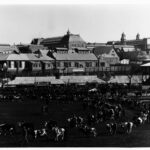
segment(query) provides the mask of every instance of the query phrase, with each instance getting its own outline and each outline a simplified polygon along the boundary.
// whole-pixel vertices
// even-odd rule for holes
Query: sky
[[[123,31],[126,35],[126,39],[135,39],[136,34],[139,33],[141,38],[150,37],[150,4],[142,4],[138,5],[134,4],[80,4],[76,5],[72,4],[65,5],[67,4],[58,5],[50,4],[46,5],[44,4],[38,5],[34,4],[14,5],[4,5],[0,4],[0,43],[16,44],[23,43],[30,43],[33,38],[38,38],[43,37],[43,38],[59,36],[65,35],[68,29],[74,34],[79,34],[87,42],[100,42],[104,43],[111,40],[120,40],[121,34]]]

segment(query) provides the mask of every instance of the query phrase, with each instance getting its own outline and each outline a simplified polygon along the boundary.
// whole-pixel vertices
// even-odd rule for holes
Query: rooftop
[[[62,54],[58,53],[55,53],[53,54],[57,61],[58,60],[65,60],[63,61],[71,60],[80,61],[84,60],[82,61],[86,60],[90,60],[89,61],[93,60],[93,61],[97,60],[96,56],[95,55],[91,53],[85,54],[71,53],[66,53]]]
[[[93,53],[97,56],[104,54],[108,54],[113,48],[113,46],[110,46],[106,45],[108,46],[100,46],[96,47],[93,49]]]

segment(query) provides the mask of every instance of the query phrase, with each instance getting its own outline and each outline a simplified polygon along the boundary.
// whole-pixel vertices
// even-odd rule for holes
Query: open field
[[[149,143],[150,135],[150,124],[146,124],[141,126],[137,128],[134,128],[132,133],[130,135],[124,134],[117,134],[113,136],[112,136],[105,134],[105,129],[103,125],[99,124],[95,125],[95,126],[98,132],[98,136],[94,138],[95,137],[87,137],[79,132],[77,129],[72,129],[68,131],[68,135],[64,142],[63,141],[55,142],[51,140],[47,141],[48,140],[43,140],[31,141],[31,142],[27,144],[23,142],[22,138],[20,136],[16,137],[9,136],[3,137],[5,136],[0,136],[0,147],[55,147],[145,147],[150,146],[150,141]],[[10,122],[11,123],[15,123],[18,121],[27,121],[32,122],[35,124],[35,128],[40,128],[41,124],[44,120],[48,120],[52,119],[57,120],[60,126],[64,126],[66,122],[64,121],[73,114],[71,113],[75,113],[79,115],[84,116],[88,113],[88,110],[84,112],[83,111],[81,103],[75,102],[65,103],[61,103],[53,102],[49,104],[49,111],[48,115],[45,115],[41,114],[41,109],[42,103],[38,102],[32,102],[8,102],[7,103],[3,102],[0,103],[0,123]],[[133,113],[131,111],[127,110],[126,111],[126,112],[129,117],[129,119],[133,117]]]

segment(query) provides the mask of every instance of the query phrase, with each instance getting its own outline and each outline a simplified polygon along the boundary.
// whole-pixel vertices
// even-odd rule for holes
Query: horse
[[[54,127],[53,126],[52,131],[54,131],[55,135],[55,139],[53,140],[58,141],[59,141],[59,137],[63,142],[64,138],[65,130],[64,128]]]

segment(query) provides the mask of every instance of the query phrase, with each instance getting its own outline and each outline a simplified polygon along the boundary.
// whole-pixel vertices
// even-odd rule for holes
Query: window
[[[15,61],[14,64],[14,68],[17,68],[18,66],[18,62]]]
[[[89,63],[87,61],[85,65],[87,66],[85,67],[89,67]]]
[[[64,67],[68,67],[68,63],[66,62],[64,62]]]
[[[56,62],[56,67],[60,67],[60,62]]]
[[[34,62],[33,67],[37,67],[37,64],[35,63]]]
[[[49,64],[46,65],[49,67],[51,67],[51,65]]]
[[[71,62],[64,62],[64,67],[71,67]]]
[[[11,68],[11,61],[8,61],[8,67]]]
[[[77,67],[79,67],[79,63],[77,62],[75,62],[75,67],[79,68]]]
[[[104,67],[105,67],[105,63],[103,62],[101,62],[101,66]]]
[[[95,65],[96,65],[97,68],[98,66],[98,62],[97,61]]]
[[[92,62],[86,62],[86,67],[92,67]]]
[[[22,68],[22,63],[23,62],[19,61],[19,68]]]
[[[39,67],[41,67],[41,64],[39,62]]]
[[[68,62],[68,67],[71,67],[71,62]]]

